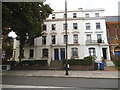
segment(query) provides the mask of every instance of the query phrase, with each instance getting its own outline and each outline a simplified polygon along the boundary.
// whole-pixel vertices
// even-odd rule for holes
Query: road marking
[[[22,85],[2,85],[2,88],[74,88],[72,87],[61,87],[49,86],[34,86]],[[1,86],[1,85],[0,84],[0,86]]]

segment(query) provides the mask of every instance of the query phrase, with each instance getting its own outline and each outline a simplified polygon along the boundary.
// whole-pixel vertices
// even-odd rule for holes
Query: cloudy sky
[[[67,0],[68,6],[67,5],[69,11],[70,10],[77,10],[79,8],[88,9],[101,8],[105,9],[105,15],[108,16],[113,16],[118,15],[118,3],[120,0]],[[57,10],[64,10],[65,6],[64,8],[65,3],[64,5],[65,0],[46,0],[45,4],[46,3],[50,5],[52,9]]]

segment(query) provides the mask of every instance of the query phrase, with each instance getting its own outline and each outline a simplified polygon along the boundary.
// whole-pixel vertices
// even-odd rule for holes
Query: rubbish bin
[[[104,70],[104,62],[100,62],[99,65],[100,63],[100,70]]]
[[[98,70],[98,63],[94,63],[94,70]]]

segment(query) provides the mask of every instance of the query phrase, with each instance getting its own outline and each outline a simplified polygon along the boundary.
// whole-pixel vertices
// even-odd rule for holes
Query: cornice
[[[105,19],[107,17],[88,17],[90,18],[83,17],[79,17],[77,18],[69,18],[67,19],[68,21],[73,20],[92,20]],[[59,19],[55,18],[57,19],[46,19],[45,22],[58,21],[64,21],[66,19],[62,18],[57,18]]]

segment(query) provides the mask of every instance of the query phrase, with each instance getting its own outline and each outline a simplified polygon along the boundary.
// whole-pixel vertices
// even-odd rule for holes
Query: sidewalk
[[[109,79],[114,78],[112,79],[117,79],[120,74],[119,75],[118,71],[71,71],[70,69],[69,73],[70,74],[66,76],[65,73],[65,71],[63,70],[26,70],[28,71],[24,70],[14,71],[10,70],[12,71],[4,71],[3,70],[2,75],[13,76],[20,76],[35,77],[43,77],[41,76],[46,77],[62,77],[77,78],[104,78]]]

